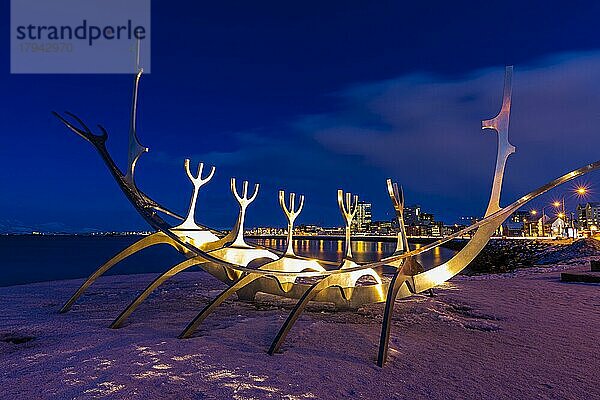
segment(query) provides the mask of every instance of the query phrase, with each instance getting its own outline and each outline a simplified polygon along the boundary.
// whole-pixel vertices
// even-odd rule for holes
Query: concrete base
[[[600,272],[593,272],[565,272],[561,273],[561,281],[566,282],[572,282],[595,283],[600,283]]]

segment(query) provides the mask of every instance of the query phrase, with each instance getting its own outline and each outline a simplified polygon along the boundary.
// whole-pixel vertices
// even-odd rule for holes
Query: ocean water
[[[3,235],[0,239],[0,286],[5,286],[45,281],[81,278],[87,277],[97,269],[100,265],[123,249],[141,238],[137,236],[61,236]],[[162,272],[171,266],[183,260],[183,256],[167,245],[160,245],[149,248],[130,257],[109,270],[106,274],[129,274],[155,272]],[[334,261],[342,260],[343,255],[343,240],[294,240],[294,249],[297,254]],[[385,242],[353,241],[352,250],[357,261],[362,262],[376,261],[391,254],[395,247],[395,243]],[[453,255],[454,251],[444,248],[438,248],[419,256],[418,261],[427,267],[438,265],[445,261]],[[259,239],[258,244],[283,250],[285,246],[285,239]]]
[[[344,240],[318,240],[300,239],[295,241],[293,246],[295,254],[332,261],[341,261],[344,255]],[[372,262],[377,261],[392,254],[396,246],[395,242],[381,241],[366,241],[358,240],[351,242],[352,252],[354,259],[360,263]],[[422,254],[416,257],[417,261],[424,265],[430,266],[435,266],[444,262],[456,253],[454,251],[443,247],[439,247],[428,252]],[[286,244],[286,240],[282,239],[257,239],[256,243],[269,247],[283,250]],[[410,244],[411,249],[419,248],[421,244]]]

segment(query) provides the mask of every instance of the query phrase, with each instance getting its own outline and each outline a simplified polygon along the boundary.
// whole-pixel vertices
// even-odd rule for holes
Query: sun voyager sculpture
[[[358,196],[338,190],[337,201],[345,223],[345,252],[341,263],[308,258],[295,255],[292,244],[292,234],[295,220],[303,209],[305,197],[279,191],[279,203],[287,219],[287,249],[282,252],[247,242],[244,237],[244,222],[247,208],[257,197],[260,185],[255,183],[250,194],[248,181],[243,181],[240,186],[235,178],[231,178],[231,192],[239,204],[237,220],[231,231],[225,234],[196,222],[196,201],[199,190],[210,182],[215,172],[215,166],[205,175],[203,162],[199,164],[196,175],[191,171],[189,159],[184,161],[184,168],[193,186],[189,210],[186,217],[177,214],[154,200],[137,187],[134,173],[138,160],[148,149],[140,144],[136,131],[136,121],[139,83],[142,73],[140,67],[134,78],[132,105],[130,118],[128,163],[125,173],[118,167],[106,148],[108,134],[105,128],[98,124],[100,134],[94,134],[83,121],[73,114],[65,112],[69,119],[57,113],[53,113],[67,127],[93,145],[127,198],[137,211],[156,232],[141,239],[111,258],[89,277],[59,311],[66,313],[94,281],[122,260],[139,251],[158,244],[169,244],[187,258],[158,276],[111,324],[110,328],[118,328],[154,290],[171,277],[193,266],[198,266],[226,284],[227,288],[206,305],[181,333],[180,338],[188,338],[212,311],[233,294],[244,300],[252,300],[260,292],[298,300],[267,352],[272,355],[279,351],[288,333],[309,301],[332,303],[341,308],[354,309],[367,304],[385,303],[385,307],[376,365],[384,366],[387,356],[392,316],[396,299],[409,297],[429,290],[458,274],[480,253],[498,227],[515,211],[536,197],[559,185],[600,168],[600,161],[576,169],[544,185],[504,207],[499,206],[506,160],[515,150],[508,137],[511,102],[512,67],[507,67],[505,73],[504,92],[501,110],[495,118],[482,121],[482,128],[497,132],[498,138],[497,158],[489,202],[483,219],[467,228],[412,251],[409,248],[403,220],[404,195],[401,188],[388,178],[387,187],[399,226],[396,249],[392,255],[376,262],[360,264],[354,260],[351,249],[351,224],[357,209]],[[421,266],[414,257],[475,230],[469,242],[448,261],[438,266]],[[391,280],[380,275],[375,269],[383,266],[391,267],[394,271]],[[181,221],[177,226],[168,223],[162,215]]]

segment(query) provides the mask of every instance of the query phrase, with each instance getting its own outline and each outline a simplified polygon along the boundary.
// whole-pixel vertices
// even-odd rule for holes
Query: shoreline
[[[0,280],[0,287],[5,287],[36,282],[45,282],[63,279],[87,277],[99,266],[135,241],[137,237],[131,236],[112,237],[46,236],[30,236],[25,238],[17,236],[0,239],[0,254],[3,260],[3,273]],[[487,273],[501,273],[525,266],[529,267],[534,265],[539,257],[551,251],[563,248],[568,245],[549,241],[507,240],[493,239],[462,274]],[[160,273],[170,266],[182,261],[183,257],[169,246],[157,246],[145,250],[124,261],[113,270],[108,271],[109,274],[125,274]],[[340,260],[342,253],[332,240],[324,246],[306,245],[298,245],[297,254],[325,259],[333,261]],[[389,242],[379,242],[380,244],[355,248],[360,263],[375,261],[393,252],[393,245]],[[433,252],[424,253],[424,258],[419,260],[427,268],[441,264],[452,256],[454,252],[462,248],[465,244],[459,241],[449,243],[437,253]],[[596,251],[600,258],[600,247]],[[59,268],[47,267],[54,264]],[[592,241],[600,245],[600,241]]]

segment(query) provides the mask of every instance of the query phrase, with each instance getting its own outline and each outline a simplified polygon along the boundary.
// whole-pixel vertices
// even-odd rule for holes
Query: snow
[[[3,312],[0,318],[0,398],[14,399],[127,399],[132,398],[193,399],[328,399],[351,398],[390,399],[509,399],[600,398],[597,372],[600,368],[600,285],[560,283],[559,271],[585,268],[577,265],[522,270],[503,275],[460,276],[436,290],[436,297],[417,296],[398,302],[393,322],[389,361],[382,370],[375,365],[383,305],[369,305],[355,312],[336,312],[330,305],[312,304],[291,331],[279,355],[270,356],[265,353],[294,303],[267,295],[258,296],[258,303],[246,303],[233,299],[220,306],[191,339],[180,340],[176,338],[188,321],[225,286],[204,272],[182,273],[166,283],[132,315],[120,330],[106,328],[122,309],[154,278],[154,274],[104,277],[94,284],[68,314],[57,314],[59,307],[82,281],[58,281],[0,288],[0,301]]]

